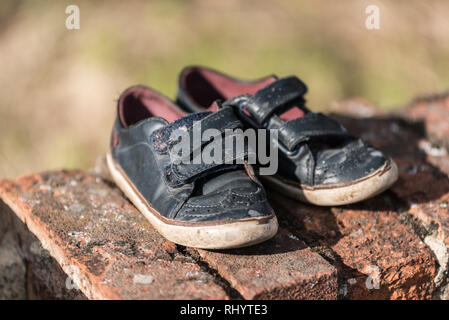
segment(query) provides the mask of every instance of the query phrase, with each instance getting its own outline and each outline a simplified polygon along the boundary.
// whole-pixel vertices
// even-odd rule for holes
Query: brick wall
[[[133,299],[415,299],[448,298],[449,198],[449,97],[443,95],[414,101],[398,115],[387,115],[366,101],[358,99],[334,104],[332,109],[336,116],[350,131],[391,155],[399,165],[400,179],[392,189],[373,199],[355,205],[327,208],[308,205],[288,199],[274,190],[267,190],[280,221],[280,230],[277,236],[262,244],[248,248],[223,251],[211,251],[182,247],[163,239],[130,203],[108,178],[102,158],[94,171],[63,170],[30,175],[0,182],[1,209],[0,214],[0,298]]]

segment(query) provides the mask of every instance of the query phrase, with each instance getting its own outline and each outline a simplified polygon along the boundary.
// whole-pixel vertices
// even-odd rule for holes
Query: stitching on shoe
[[[212,205],[196,205],[188,203],[184,203],[186,204],[184,206],[192,208],[213,208],[220,207],[222,206],[218,204]]]
[[[257,188],[257,190],[253,192],[251,192],[248,194],[240,194],[235,192],[231,190],[231,194],[238,196],[247,198],[251,198],[253,194],[254,195],[260,193],[261,189],[262,188]]]

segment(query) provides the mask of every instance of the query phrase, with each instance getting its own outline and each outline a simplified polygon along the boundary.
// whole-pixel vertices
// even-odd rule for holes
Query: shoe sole
[[[114,161],[110,153],[107,153],[107,165],[113,179],[117,185],[160,234],[170,241],[184,246],[207,249],[228,249],[248,246],[263,242],[271,238],[276,234],[278,227],[277,217],[273,214],[267,217],[242,219],[237,221],[207,222],[199,222],[193,223],[173,220],[163,217],[156,209],[152,208],[137,190],[120,167]]]
[[[398,178],[398,170],[397,166],[393,160],[389,159],[384,166],[368,176],[351,183],[325,186],[321,186],[313,188],[286,181],[278,176],[260,176],[268,185],[275,189],[285,193],[292,198],[313,204],[323,206],[334,206],[350,204],[365,200],[375,196],[388,189],[395,183]]]

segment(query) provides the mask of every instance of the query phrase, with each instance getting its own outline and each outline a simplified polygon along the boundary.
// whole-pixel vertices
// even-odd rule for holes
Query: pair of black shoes
[[[276,234],[278,226],[276,216],[267,200],[263,185],[258,178],[294,198],[318,205],[341,205],[357,202],[376,195],[390,187],[398,178],[397,168],[392,159],[348,133],[339,123],[319,113],[313,113],[305,107],[306,86],[294,76],[279,79],[274,76],[255,81],[242,81],[203,67],[190,67],[181,71],[176,105],[170,99],[147,87],[137,86],[127,89],[118,99],[118,114],[112,131],[110,151],[107,157],[108,167],[115,182],[161,234],[169,240],[185,246],[215,249],[243,247],[267,240]],[[266,153],[276,151],[276,174],[263,175],[257,148],[266,144]],[[248,143],[247,130],[256,130],[257,143]],[[243,147],[237,147],[235,141],[244,141]],[[261,175],[254,173],[260,168]],[[260,131],[270,134],[258,135]]]

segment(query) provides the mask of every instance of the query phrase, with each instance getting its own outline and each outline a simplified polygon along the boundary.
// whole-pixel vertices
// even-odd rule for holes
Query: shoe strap
[[[176,185],[188,183],[213,173],[225,170],[233,169],[243,165],[248,158],[256,159],[256,153],[245,141],[244,134],[236,133],[231,135],[227,135],[221,139],[215,139],[204,146],[209,151],[213,149],[215,151],[221,149],[220,161],[217,162],[205,163],[201,153],[196,154],[193,159],[187,159],[190,161],[185,163],[186,158],[180,159],[172,159],[169,170],[166,171],[171,173],[170,182]],[[236,148],[239,144],[243,146],[243,148]],[[242,144],[238,141],[240,140]]]
[[[245,160],[252,156],[255,159],[256,154],[248,144],[242,131],[231,131],[234,129],[243,128],[243,124],[235,113],[234,107],[224,107],[215,112],[204,112],[190,115],[171,123],[164,127],[153,132],[151,138],[154,149],[160,154],[168,155],[169,162],[164,168],[166,180],[173,186],[177,186],[192,182],[200,177],[219,171],[233,168],[239,165],[243,165]],[[202,154],[205,149],[209,152],[214,149],[214,152],[221,150],[221,154],[218,161],[211,163],[204,163]],[[203,135],[207,129],[214,129],[213,135],[209,136],[210,140],[202,141]],[[184,146],[179,144],[180,141],[189,143]],[[181,155],[176,154],[179,151],[183,151]],[[201,141],[193,141],[198,137]],[[243,146],[243,148],[238,148],[235,146]]]
[[[224,103],[224,105],[235,105],[238,101],[238,106],[249,114],[259,127],[263,127],[272,114],[277,113],[279,114],[287,110],[295,105],[302,106],[305,102],[303,95],[307,92],[307,88],[303,82],[293,75],[288,77],[282,78],[266,86],[251,96],[245,95],[234,98]]]
[[[173,139],[179,136],[177,135],[173,135],[174,132],[185,134],[193,139],[194,133],[202,137],[204,132],[208,129],[215,129],[222,133],[227,129],[243,128],[243,124],[239,119],[231,107],[221,109],[216,112],[202,112],[194,113],[170,123],[163,127],[153,132],[150,138],[155,149],[160,154],[168,154],[173,147],[178,141]]]
[[[349,138],[351,136],[343,126],[336,121],[320,113],[308,113],[302,117],[290,120],[286,122],[279,128],[278,135],[279,141],[290,151],[294,150],[300,143],[308,141],[326,138]]]

